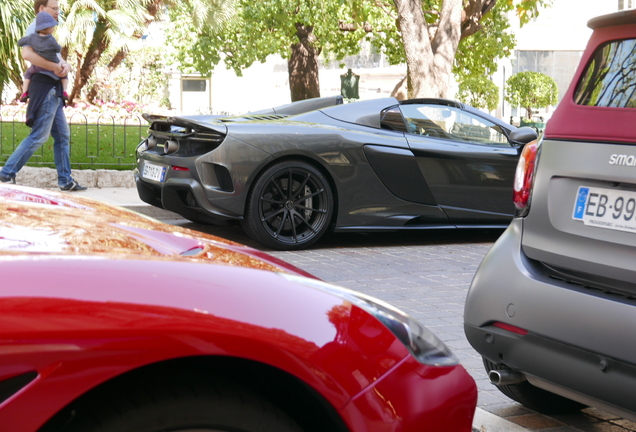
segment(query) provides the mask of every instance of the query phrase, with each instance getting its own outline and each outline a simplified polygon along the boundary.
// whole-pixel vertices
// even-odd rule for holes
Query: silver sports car
[[[341,96],[296,102],[282,107],[235,117],[203,116],[181,117],[145,116],[150,123],[149,135],[137,148],[138,165],[136,179],[139,195],[143,201],[175,212],[191,220],[212,223],[239,221],[250,236],[270,248],[286,250],[306,248],[316,242],[329,228],[338,231],[363,231],[446,228],[507,227],[515,210],[511,200],[514,172],[523,145],[538,136],[531,128],[517,128],[474,108],[455,101],[439,99],[418,99],[402,101],[388,98],[343,104]]]

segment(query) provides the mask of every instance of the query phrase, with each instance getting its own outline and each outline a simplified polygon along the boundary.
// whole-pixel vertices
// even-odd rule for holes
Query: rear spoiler
[[[188,129],[191,131],[174,132],[174,136],[181,136],[190,134],[205,129],[213,131],[224,136],[227,134],[227,128],[223,123],[212,121],[213,122],[203,121],[198,119],[185,117],[174,116],[156,115],[144,113],[142,117],[151,124],[149,130],[149,131],[165,133],[169,135],[173,127],[178,128]]]

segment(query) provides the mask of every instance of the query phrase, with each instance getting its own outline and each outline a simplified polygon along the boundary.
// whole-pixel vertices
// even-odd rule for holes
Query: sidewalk
[[[110,187],[96,188],[92,187],[85,191],[73,192],[67,192],[79,196],[94,199],[114,205],[125,207],[152,206],[140,200],[136,187]]]

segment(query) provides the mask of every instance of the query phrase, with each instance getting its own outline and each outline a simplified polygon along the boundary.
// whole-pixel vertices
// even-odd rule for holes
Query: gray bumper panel
[[[496,363],[503,363],[515,370],[525,373],[531,384],[586,404],[604,408],[624,417],[636,418],[636,398],[633,393],[636,388],[636,366],[622,362],[530,334],[523,336],[491,326],[478,328],[465,324],[465,333],[472,346],[483,356]]]

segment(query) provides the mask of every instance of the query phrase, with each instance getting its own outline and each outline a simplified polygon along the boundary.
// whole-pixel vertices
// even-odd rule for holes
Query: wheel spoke
[[[282,230],[284,226],[285,222],[285,220],[289,217],[290,213],[290,212],[285,209],[284,208],[284,212],[283,217],[282,217],[275,236],[278,237],[279,237]]]
[[[272,217],[274,217],[278,215],[282,212],[286,212],[286,210],[283,206],[283,208],[281,208],[267,216],[262,217],[261,220],[263,222],[269,221]]]
[[[292,174],[292,170],[289,170],[288,175],[288,192],[287,199],[292,199],[293,194],[292,187],[293,183]]]
[[[301,214],[294,210],[293,212],[303,223],[307,225],[308,229],[315,233],[317,232],[311,225],[308,220],[305,219]]]
[[[295,200],[302,191],[307,183],[311,175],[309,172],[297,190],[297,194],[293,194],[290,198],[293,200]]]
[[[272,178],[271,183],[276,189],[280,195],[282,198],[283,196],[283,200],[285,200],[285,194],[281,187],[276,180],[277,179],[273,179]]]
[[[295,203],[304,200],[311,198],[312,198],[323,193],[324,191],[324,189],[320,189],[308,195],[305,195],[295,200]]]
[[[261,197],[260,200],[264,202],[275,204],[282,205],[284,204],[285,200],[276,200],[263,197]]]
[[[315,209],[313,208],[300,205],[295,205],[295,209],[297,209],[313,212],[324,214],[327,213],[327,210],[323,209]]]
[[[297,234],[294,218],[294,216],[296,212],[293,210],[289,212],[290,216],[290,220],[292,229],[292,237],[295,243],[296,242],[298,241],[298,232]]]

